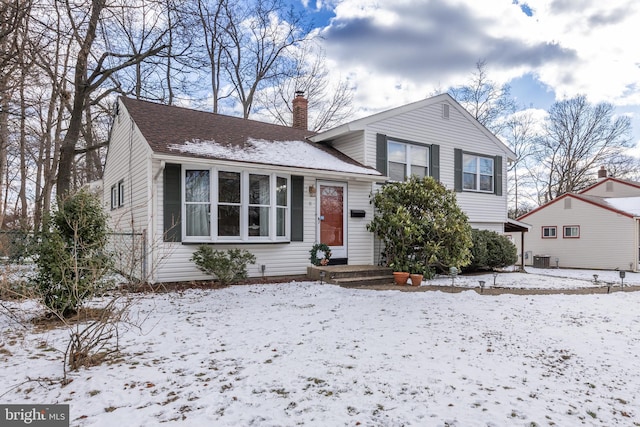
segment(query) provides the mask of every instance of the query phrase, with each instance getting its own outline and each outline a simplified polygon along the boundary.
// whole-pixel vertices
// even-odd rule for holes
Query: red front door
[[[319,222],[319,242],[324,243],[331,247],[332,251],[332,258],[346,258],[346,208],[345,210],[347,190],[346,184],[342,183],[333,183],[321,182],[318,186],[319,202],[318,200],[319,212],[318,218]]]

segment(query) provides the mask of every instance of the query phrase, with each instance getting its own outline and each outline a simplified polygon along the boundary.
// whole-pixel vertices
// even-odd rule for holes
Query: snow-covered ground
[[[278,284],[237,286],[216,290],[195,289],[182,292],[140,295],[133,308],[132,318],[144,320],[140,328],[122,326],[120,338],[124,359],[70,373],[71,383],[63,387],[58,382],[63,373],[60,350],[66,346],[68,331],[60,329],[37,333],[0,314],[0,403],[70,403],[72,426],[144,426],[167,425],[210,426],[401,426],[509,426],[640,425],[640,291],[593,295],[480,295],[472,290],[460,293],[354,290],[309,281]],[[574,286],[580,273],[558,270],[565,278],[526,274],[514,281],[515,272],[497,276],[499,286],[511,281],[527,287],[525,278],[548,287]],[[34,303],[2,303],[6,306],[34,309]],[[585,287],[594,278],[584,274]]]
[[[620,277],[619,271],[559,269],[542,269],[530,267],[525,267],[526,273],[510,272],[503,272],[494,277],[492,273],[473,275],[460,275],[452,279],[450,276],[437,276],[434,280],[422,282],[426,284],[440,286],[449,286],[466,287],[470,288],[479,287],[479,280],[485,281],[485,287],[494,287],[494,278],[496,287],[530,289],[568,289],[591,288],[611,285],[612,290],[623,285],[636,286],[640,285],[640,273],[625,272],[624,283]],[[594,274],[598,276],[596,281]]]

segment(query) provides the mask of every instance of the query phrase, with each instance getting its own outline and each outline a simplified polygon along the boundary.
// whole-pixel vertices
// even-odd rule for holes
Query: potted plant
[[[424,277],[425,267],[421,262],[417,261],[411,263],[409,270],[410,274],[410,278],[412,286],[420,286]]]
[[[395,271],[393,273],[394,277],[394,281],[396,285],[406,285],[410,275],[409,271],[409,267],[406,261],[400,259],[388,265]]]

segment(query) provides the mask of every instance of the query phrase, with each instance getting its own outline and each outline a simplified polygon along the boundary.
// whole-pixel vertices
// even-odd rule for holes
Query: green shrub
[[[471,249],[472,259],[471,264],[465,269],[469,271],[484,269],[502,268],[517,263],[517,247],[505,236],[489,230],[479,230],[473,229],[472,236],[473,245]]]
[[[100,200],[96,196],[85,190],[81,190],[64,201],[46,222],[34,248],[34,252],[37,271],[34,282],[46,306],[59,316],[67,317],[75,313],[85,300],[94,295],[105,283],[101,281],[112,265],[112,259],[105,249],[108,237],[107,217],[102,208]]]
[[[232,249],[225,251],[214,250],[209,246],[205,245],[201,245],[191,258],[191,261],[195,263],[198,268],[205,273],[216,277],[220,283],[224,285],[236,282],[247,277],[247,264],[255,264],[256,260],[255,256],[246,250]]]
[[[420,178],[413,176],[406,181],[388,183],[377,193],[372,195],[372,201],[376,208],[376,213],[368,228],[384,243],[384,253],[387,265],[399,271],[407,271],[431,275],[430,270],[434,268],[447,269],[452,266],[459,268],[468,264],[470,260],[471,232],[467,217],[457,204],[455,194],[431,177]]]

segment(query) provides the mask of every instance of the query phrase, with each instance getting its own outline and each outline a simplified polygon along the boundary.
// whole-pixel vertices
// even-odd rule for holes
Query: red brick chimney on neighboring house
[[[598,170],[598,180],[601,180],[607,178],[608,173],[604,166],[600,166],[602,167]]]
[[[292,102],[293,112],[293,128],[308,130],[308,100],[304,96],[304,91],[296,91],[295,96]]]

